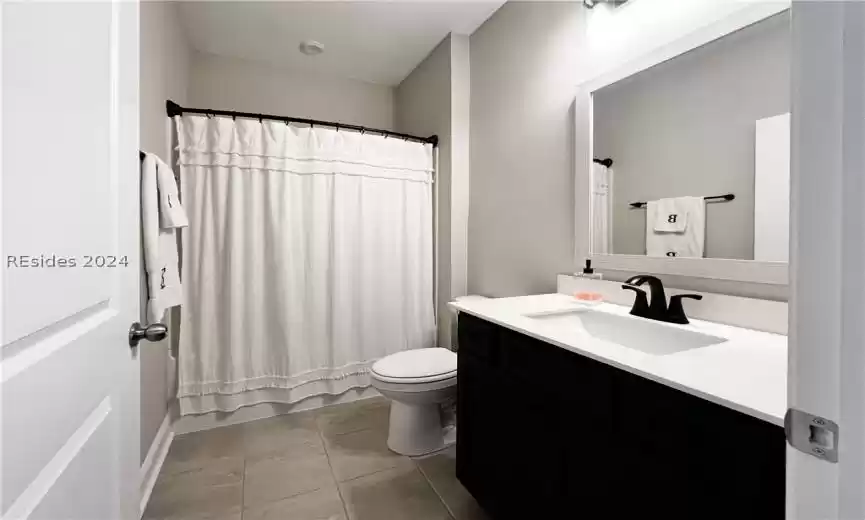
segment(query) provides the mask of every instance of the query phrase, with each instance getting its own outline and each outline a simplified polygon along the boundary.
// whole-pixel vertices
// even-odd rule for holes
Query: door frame
[[[792,7],[791,186],[791,256],[790,269],[788,406],[836,421],[840,427],[838,438],[839,460],[835,465],[787,446],[787,518],[807,520],[822,518],[865,519],[865,455],[865,345],[865,269],[865,147],[865,3],[795,0]]]

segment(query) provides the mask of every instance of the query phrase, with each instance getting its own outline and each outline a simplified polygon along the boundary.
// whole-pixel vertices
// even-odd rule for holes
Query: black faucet
[[[662,281],[658,278],[650,275],[636,275],[626,280],[622,288],[628,290],[632,290],[637,294],[630,314],[639,317],[672,323],[685,324],[689,323],[682,305],[682,299],[686,298],[701,300],[703,296],[696,294],[683,294],[671,296],[668,308]],[[639,287],[644,284],[648,284],[651,292],[651,300],[647,302],[647,296],[645,290]]]

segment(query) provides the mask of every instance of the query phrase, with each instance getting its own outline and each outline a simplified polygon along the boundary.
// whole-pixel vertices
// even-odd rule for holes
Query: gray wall
[[[438,340],[440,346],[450,347],[452,332],[451,314],[446,303],[466,293],[466,265],[467,259],[466,242],[469,201],[469,134],[469,37],[465,35],[451,34],[436,47],[401,83],[396,90],[396,127],[398,131],[423,136],[435,134],[439,136],[438,167],[436,174],[436,189],[438,194],[437,219],[437,252]]]
[[[452,142],[451,151],[452,173],[450,194],[451,200],[451,282],[450,298],[467,295],[468,257],[468,223],[470,207],[470,122],[471,86],[470,39],[468,35],[451,35],[451,92]]]
[[[154,153],[167,160],[172,156],[169,141],[170,123],[165,113],[165,100],[170,99],[182,104],[186,102],[191,52],[179,22],[177,4],[170,2],[141,2],[140,9],[140,144],[142,149]],[[158,343],[148,344],[139,349],[141,398],[140,443],[141,457],[143,461],[169,408],[169,403],[174,397],[174,364],[168,356],[168,339]],[[142,284],[142,309],[146,309],[146,285]]]
[[[556,273],[571,271],[574,252],[574,140],[573,103],[585,46],[583,42],[585,10],[580,2],[508,2],[471,36],[471,149],[470,206],[468,240],[468,292],[493,296],[505,296],[555,291]]]
[[[334,78],[307,73],[296,73],[246,60],[211,55],[195,52],[193,58],[188,102],[195,107],[221,109],[316,119],[354,124],[390,130],[394,128],[394,91],[392,87],[353,80]],[[286,52],[297,52],[291,48]]]
[[[790,59],[789,14],[785,13],[765,20],[602,89],[594,94],[594,156],[613,158],[615,176],[613,198],[613,252],[617,254],[645,254],[645,209],[631,209],[627,202],[688,195],[736,194],[735,201],[707,204],[705,257],[754,259],[754,176],[755,120],[789,112],[790,98]]]

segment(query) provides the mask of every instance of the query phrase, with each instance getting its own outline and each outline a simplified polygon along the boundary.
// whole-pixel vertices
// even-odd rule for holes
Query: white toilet
[[[395,452],[410,456],[422,455],[442,449],[453,442],[455,436],[451,432],[446,436],[442,422],[441,405],[455,398],[457,379],[457,354],[445,348],[425,348],[399,352],[383,358],[373,364],[371,371],[372,386],[391,401],[388,442],[389,448]]]

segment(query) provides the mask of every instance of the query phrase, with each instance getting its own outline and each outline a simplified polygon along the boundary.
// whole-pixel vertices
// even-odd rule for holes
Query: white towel
[[[157,185],[159,196],[159,204],[160,224],[163,229],[187,227],[189,222],[185,211],[180,202],[176,181],[172,169],[158,157],[154,155],[157,163]]]
[[[591,211],[592,217],[592,254],[609,254],[610,246],[610,223],[612,219],[610,213],[610,186],[612,179],[612,170],[601,164],[593,163],[591,175],[592,189]]]
[[[676,198],[667,198],[648,202],[647,207],[654,205],[655,209],[654,212],[656,216],[654,223],[654,230],[660,232],[672,232],[681,233],[686,230],[688,219],[688,214],[695,208],[702,204],[702,198],[694,197],[680,197]]]
[[[659,218],[657,201],[649,202],[647,206],[646,223],[646,256],[681,257],[703,258],[704,254],[705,232],[705,200],[701,197],[683,197],[680,199],[690,199],[686,212],[686,226],[683,232],[657,232],[655,227]]]
[[[179,273],[176,228],[186,225],[186,215],[177,196],[177,189],[173,174],[168,166],[153,154],[147,153],[142,161],[141,176],[141,209],[144,256],[148,290],[147,317],[149,323],[163,322],[166,309],[181,304],[182,294]],[[162,199],[172,215],[166,215],[161,210]],[[160,186],[164,184],[166,196],[161,199]],[[168,193],[174,198],[169,206]],[[160,169],[166,173],[160,180]],[[160,223],[169,224],[169,227],[163,227]]]

